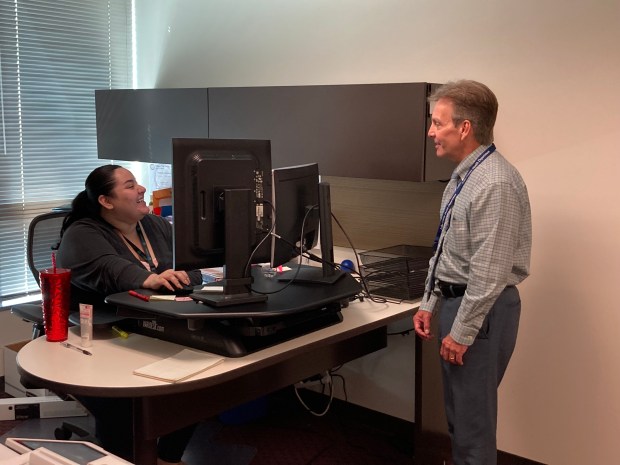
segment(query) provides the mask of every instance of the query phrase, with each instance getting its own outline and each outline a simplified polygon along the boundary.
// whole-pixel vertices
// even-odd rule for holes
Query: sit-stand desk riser
[[[156,443],[159,436],[210,417],[238,405],[287,386],[308,377],[385,347],[387,342],[386,324],[413,314],[414,304],[380,304],[367,301],[354,303],[342,310],[343,322],[336,324],[239,358],[228,358],[222,363],[184,382],[171,384],[133,375],[133,370],[179,352],[183,346],[133,333],[126,339],[112,337],[93,340],[90,357],[40,338],[29,343],[18,353],[17,362],[23,382],[65,393],[88,396],[133,398],[135,464],[140,465],[154,465],[156,461]],[[68,342],[79,344],[79,335],[72,328]]]
[[[361,291],[361,285],[350,275],[346,274],[333,285],[317,284],[300,284],[294,283],[290,285],[277,279],[264,277],[260,269],[252,268],[254,280],[252,288],[262,292],[268,293],[268,301],[224,307],[215,307],[195,302],[144,301],[131,296],[127,293],[119,293],[107,297],[106,302],[118,306],[173,318],[194,319],[216,319],[272,317],[284,316],[310,310],[354,296]],[[140,290],[140,294],[153,295],[154,291]]]
[[[327,326],[341,322],[340,307],[348,305],[350,300],[361,291],[361,286],[350,274],[344,274],[332,284],[303,283],[288,283],[264,277],[260,269],[255,268],[253,288],[269,294],[266,301],[219,307],[215,307],[199,302],[152,301],[138,299],[126,292],[108,296],[106,302],[117,306],[119,316],[129,317],[124,321],[117,324],[126,330],[230,357],[238,357]],[[151,295],[152,291],[140,289],[140,294]],[[303,266],[301,270],[318,269],[314,267]]]

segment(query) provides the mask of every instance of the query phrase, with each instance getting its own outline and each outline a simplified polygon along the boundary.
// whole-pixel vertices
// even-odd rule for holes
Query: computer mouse
[[[164,287],[160,287],[157,291],[157,293],[166,295],[185,296],[186,296],[194,292],[194,286],[188,285],[180,288],[176,288],[172,291],[169,289]]]

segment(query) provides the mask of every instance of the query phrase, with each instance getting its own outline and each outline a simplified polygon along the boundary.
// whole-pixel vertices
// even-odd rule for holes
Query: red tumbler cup
[[[57,342],[66,340],[68,336],[68,320],[70,304],[70,282],[71,274],[70,269],[56,268],[54,269],[45,269],[40,272],[40,284],[43,300],[43,312],[45,332],[47,340],[51,342]]]

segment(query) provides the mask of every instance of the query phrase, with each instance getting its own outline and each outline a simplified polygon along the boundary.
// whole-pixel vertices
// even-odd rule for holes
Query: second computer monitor
[[[313,283],[332,284],[344,274],[335,268],[331,222],[330,185],[325,182],[320,182],[318,163],[304,165],[274,169],[272,178],[274,213],[274,227],[272,243],[271,265],[275,267],[285,264],[301,254],[309,252],[320,240],[321,258],[321,267],[307,267],[297,266],[291,271],[281,274],[279,279]]]
[[[317,246],[319,230],[319,212],[318,208],[319,198],[319,169],[317,163],[303,165],[274,169],[272,173],[272,179],[274,212],[274,239],[272,240],[271,263],[273,267],[285,264],[305,251]]]

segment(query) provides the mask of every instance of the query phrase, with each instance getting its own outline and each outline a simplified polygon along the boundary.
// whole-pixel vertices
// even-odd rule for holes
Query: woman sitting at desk
[[[165,219],[149,214],[149,209],[144,200],[145,188],[138,184],[131,172],[119,165],[105,165],[96,169],[87,177],[84,190],[76,196],[72,203],[72,211],[66,218],[62,229],[58,260],[59,267],[71,269],[72,305],[75,311],[79,303],[93,303],[95,312],[108,309],[104,301],[107,295],[137,288],[159,289],[164,288],[173,291],[186,285],[199,285],[202,280],[199,269],[189,272],[172,270],[172,226]],[[78,398],[95,417],[98,438],[106,450],[132,461],[132,441],[131,400],[118,398],[89,398]],[[194,428],[190,426],[159,439],[158,446],[159,464],[179,463]]]
[[[72,277],[72,311],[79,311],[78,303],[93,303],[95,311],[109,309],[103,301],[107,295],[138,288],[157,289],[164,288],[173,291],[186,285],[200,285],[202,280],[199,269],[189,272],[172,270],[172,228],[169,222],[160,217],[149,214],[149,208],[144,199],[145,188],[139,185],[130,171],[117,165],[104,165],[94,170],[86,179],[85,190],[78,194],[72,203],[72,211],[67,217],[63,225],[58,259],[60,266],[71,269]]]

